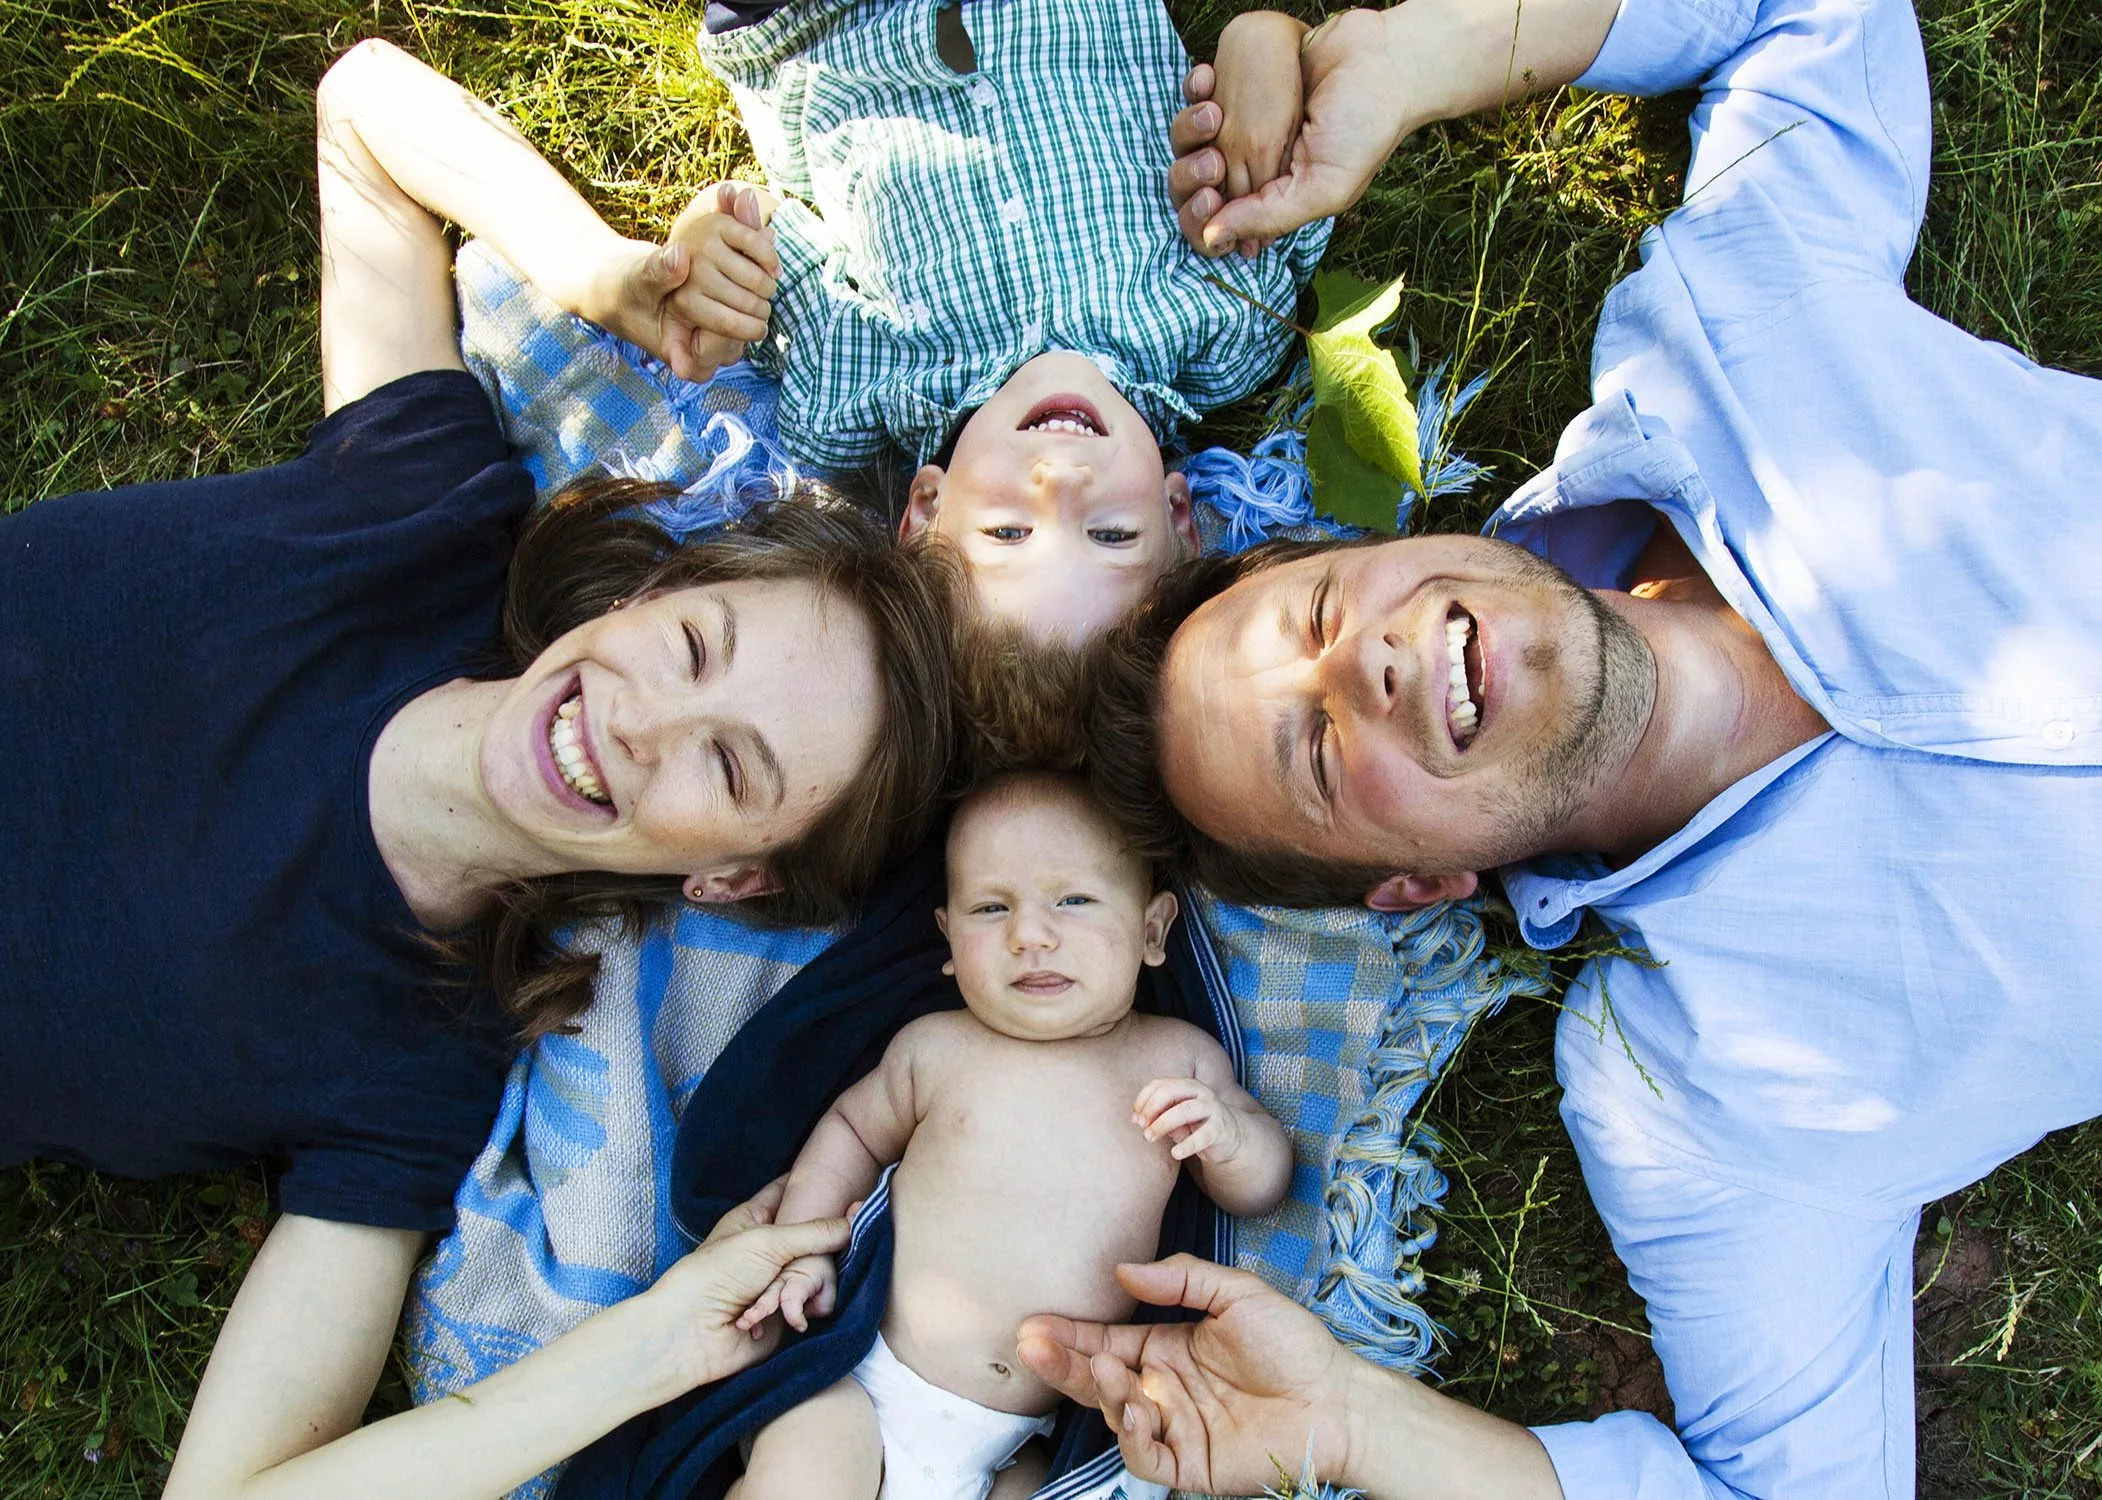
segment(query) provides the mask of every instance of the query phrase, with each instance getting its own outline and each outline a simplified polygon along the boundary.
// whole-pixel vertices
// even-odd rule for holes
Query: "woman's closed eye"
[[[688,647],[691,677],[695,681],[699,681],[705,670],[708,655],[706,645],[699,628],[690,621],[682,622],[682,628]]]
[[[723,742],[717,741],[713,747],[725,792],[733,802],[741,804],[743,800],[744,782],[741,765],[734,754]]]

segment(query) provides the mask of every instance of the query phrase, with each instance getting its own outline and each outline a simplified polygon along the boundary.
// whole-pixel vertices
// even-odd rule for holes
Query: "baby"
[[[777,1419],[756,1438],[739,1500],[941,1500],[1030,1494],[1044,1465],[1034,1458],[993,1480],[1032,1436],[1047,1430],[1059,1395],[1019,1364],[1015,1334],[1024,1317],[1050,1309],[1078,1318],[1120,1322],[1133,1308],[1112,1274],[1117,1263],[1153,1258],[1163,1211],[1182,1165],[1228,1213],[1262,1214],[1284,1197],[1292,1162],[1285,1131],[1239,1086],[1220,1044],[1189,1023],[1132,1012],[1140,964],[1160,965],[1177,907],[1091,799],[1067,778],[1030,774],[1002,779],[971,795],[955,818],[948,842],[948,905],[937,912],[966,1009],[922,1017],[897,1033],[877,1070],[852,1085],[820,1122],[794,1164],[777,1217],[783,1224],[841,1213],[868,1194],[890,1162],[896,1255],[879,1341],[851,1377]],[[836,1282],[829,1257],[794,1262],[743,1318],[753,1328],[777,1308],[795,1328],[831,1310]]]
[[[1159,0],[1016,0],[942,8],[938,0],[808,0],[747,28],[701,39],[702,58],[730,84],[774,192],[731,183],[706,190],[672,231],[692,267],[660,320],[691,335],[670,357],[678,373],[697,379],[744,353],[782,380],[781,435],[800,466],[834,476],[910,461],[897,521],[903,536],[932,531],[961,554],[981,617],[1023,627],[1034,638],[1075,644],[1127,613],[1169,564],[1197,547],[1185,480],[1165,470],[1158,440],[1209,409],[1254,391],[1286,354],[1294,303],[1328,239],[1324,220],[1249,258],[1207,262],[1183,242],[1165,192],[1170,123],[1189,61]],[[1221,149],[1255,138],[1275,157],[1299,119],[1301,22],[1258,15],[1237,19],[1220,45],[1218,99],[1232,107]]]

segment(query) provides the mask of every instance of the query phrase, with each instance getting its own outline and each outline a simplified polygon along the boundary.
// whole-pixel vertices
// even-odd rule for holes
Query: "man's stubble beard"
[[[1553,573],[1581,622],[1589,627],[1588,681],[1577,695],[1578,711],[1564,733],[1532,754],[1513,773],[1509,788],[1490,810],[1492,857],[1481,861],[1480,869],[1511,863],[1553,849],[1605,775],[1624,761],[1646,727],[1655,700],[1656,663],[1648,643],[1633,626],[1561,570],[1535,558],[1541,570]]]

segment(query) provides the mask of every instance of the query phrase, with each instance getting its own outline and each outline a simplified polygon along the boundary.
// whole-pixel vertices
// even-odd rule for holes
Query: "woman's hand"
[[[791,1225],[773,1224],[786,1181],[784,1176],[723,1218],[705,1242],[675,1265],[637,1302],[665,1335],[662,1401],[755,1364],[772,1352],[780,1340],[780,1325],[771,1321],[748,1332],[739,1326],[739,1318],[796,1261],[809,1256],[824,1256],[845,1248],[850,1226],[845,1218],[819,1219]]]

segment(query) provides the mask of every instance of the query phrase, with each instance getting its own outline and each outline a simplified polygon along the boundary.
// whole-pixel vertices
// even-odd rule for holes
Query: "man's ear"
[[[909,486],[906,505],[898,526],[898,541],[907,541],[931,527],[938,516],[942,486],[946,476],[942,467],[930,464],[922,466],[914,475]]]
[[[1144,912],[1144,939],[1143,962],[1149,966],[1160,966],[1166,961],[1165,941],[1179,910],[1177,898],[1171,891],[1163,890],[1154,895],[1149,901]]]
[[[684,882],[684,894],[689,902],[699,905],[728,904],[779,891],[783,885],[767,868],[754,862],[724,866],[710,871],[697,872]]]
[[[1171,529],[1180,541],[1183,557],[1195,557],[1201,552],[1201,541],[1196,527],[1188,481],[1181,472],[1171,472],[1164,477],[1164,491]]]
[[[1437,876],[1395,875],[1382,882],[1366,895],[1363,902],[1368,908],[1379,911],[1398,912],[1415,910],[1445,901],[1465,898],[1474,894],[1479,884],[1479,875],[1473,871]]]

